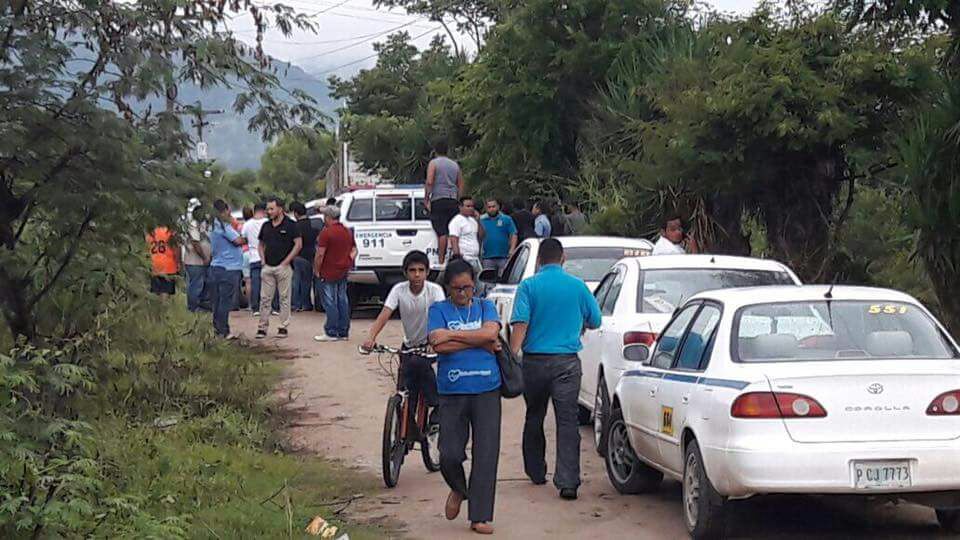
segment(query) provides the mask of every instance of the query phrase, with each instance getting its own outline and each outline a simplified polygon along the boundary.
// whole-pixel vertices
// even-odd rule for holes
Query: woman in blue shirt
[[[439,355],[437,383],[440,396],[440,462],[442,475],[451,489],[445,508],[446,519],[453,520],[458,516],[462,502],[468,500],[471,529],[480,534],[491,534],[500,443],[501,413],[499,368],[495,355],[500,347],[498,337],[501,323],[494,305],[490,300],[473,298],[475,282],[474,268],[467,262],[458,258],[447,265],[444,278],[449,298],[430,307],[428,314],[429,342]],[[466,460],[466,445],[472,431],[472,467],[468,484],[462,463]]]

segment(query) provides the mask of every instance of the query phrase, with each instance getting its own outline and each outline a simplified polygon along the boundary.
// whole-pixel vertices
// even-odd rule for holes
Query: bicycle
[[[414,354],[430,359],[436,358],[436,353],[427,353],[427,347],[407,348],[398,349],[382,345],[377,345],[369,350],[359,347],[360,355],[379,354],[388,354],[393,358],[387,367],[378,359],[382,368],[389,374],[396,384],[396,393],[388,398],[384,424],[382,448],[382,468],[385,485],[389,488],[395,487],[398,481],[400,469],[407,454],[419,443],[423,464],[430,473],[440,471],[439,440],[439,425],[428,425],[428,410],[421,390],[414,408],[410,407],[409,392],[399,374],[400,354]],[[411,429],[411,421],[416,423],[416,429]]]

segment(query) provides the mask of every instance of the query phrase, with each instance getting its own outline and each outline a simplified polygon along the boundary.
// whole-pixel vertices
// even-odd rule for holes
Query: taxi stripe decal
[[[670,373],[662,373],[653,371],[637,370],[630,370],[623,373],[622,377],[644,377],[661,379],[708,386],[723,387],[741,390],[747,387],[750,383],[746,381],[730,380],[713,378],[701,377],[690,375]]]

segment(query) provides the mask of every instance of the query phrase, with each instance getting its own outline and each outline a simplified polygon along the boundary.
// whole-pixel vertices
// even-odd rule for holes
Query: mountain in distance
[[[179,87],[177,101],[184,105],[195,105],[199,100],[204,110],[223,110],[222,114],[211,114],[204,119],[211,123],[204,128],[204,139],[208,146],[208,157],[229,170],[258,169],[260,165],[260,157],[269,145],[262,140],[260,133],[248,131],[248,122],[254,111],[249,109],[243,116],[233,111],[233,104],[239,92],[236,88],[219,87],[203,90],[192,84],[184,84]],[[288,63],[278,63],[277,77],[285,90],[301,89],[317,101],[316,106],[331,118],[331,130],[337,104],[329,95],[330,91],[325,81],[309,74],[298,66]],[[194,118],[184,115],[184,126],[194,137],[195,129],[191,126]],[[289,100],[290,96],[281,96]]]

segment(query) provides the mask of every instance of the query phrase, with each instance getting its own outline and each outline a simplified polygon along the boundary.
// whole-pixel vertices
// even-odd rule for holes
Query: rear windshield
[[[769,362],[842,359],[882,359],[899,358],[948,359],[957,357],[957,353],[931,318],[915,305],[901,302],[818,301],[790,303],[762,304],[741,309],[734,325],[734,358],[744,362]]]
[[[585,281],[600,281],[610,268],[619,260],[625,257],[633,257],[649,254],[649,249],[644,249],[619,246],[621,247],[576,247],[564,248],[564,252],[566,261],[563,266],[566,271]]]
[[[775,285],[791,285],[796,284],[787,272],[733,269],[704,269],[658,269],[646,270],[641,274],[642,286],[638,295],[638,313],[671,313],[686,300],[702,291],[730,288]]]
[[[376,197],[375,201],[376,221],[410,221],[412,216],[412,200],[407,197]]]

